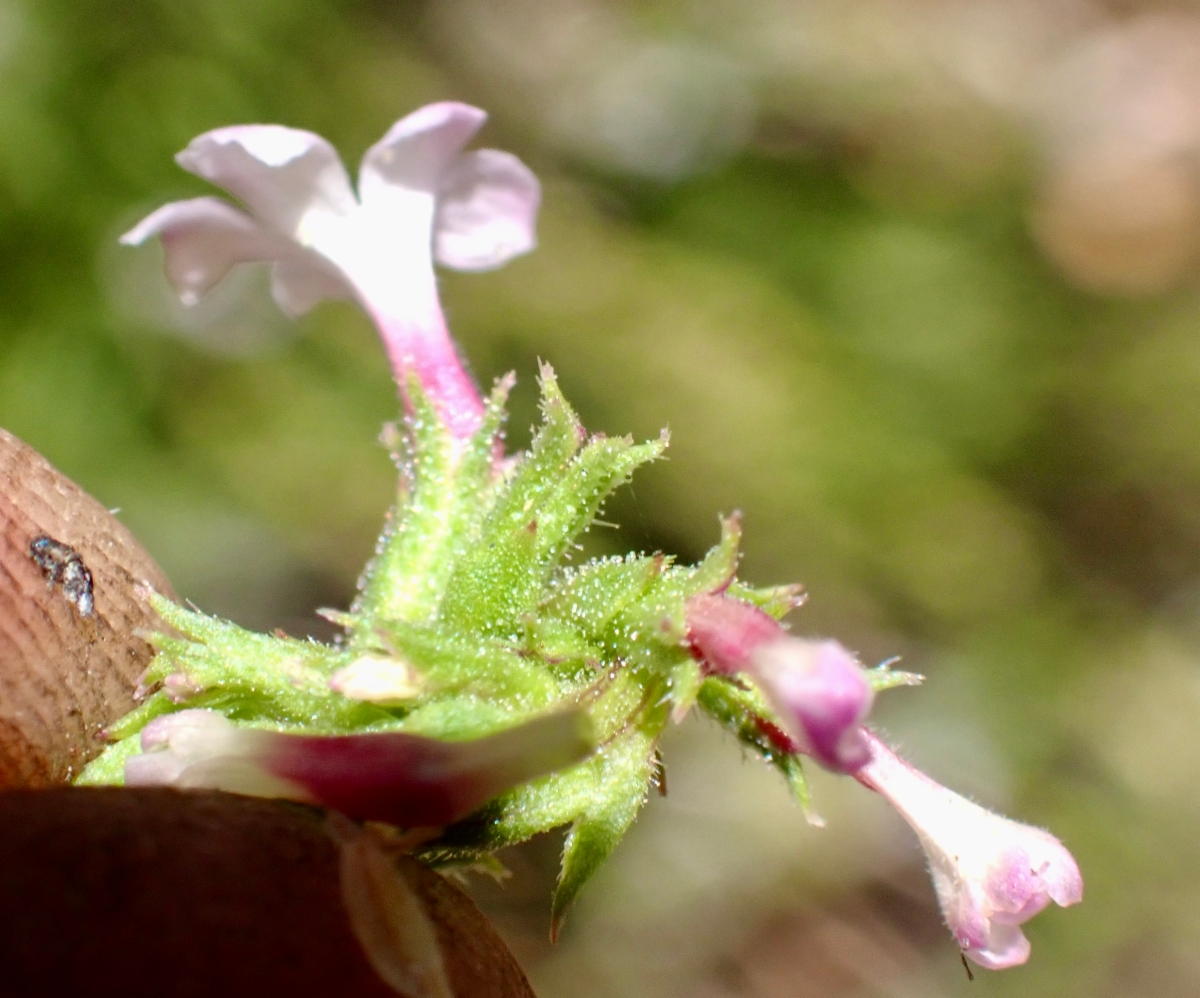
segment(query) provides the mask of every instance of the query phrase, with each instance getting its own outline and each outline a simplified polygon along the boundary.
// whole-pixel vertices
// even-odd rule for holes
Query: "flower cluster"
[[[752,590],[736,579],[738,521],[726,520],[721,544],[698,567],[684,568],[661,556],[600,561],[568,571],[559,562],[611,489],[666,445],[587,436],[544,368],[543,425],[529,454],[497,463],[506,380],[485,401],[459,359],[443,319],[432,264],[483,271],[533,248],[540,189],[534,174],[510,153],[463,150],[485,121],[483,111],[441,102],[402,118],[363,158],[356,195],[332,146],[312,133],[272,125],[223,128],[199,136],[177,158],[181,166],[235,194],[245,211],[212,196],[165,205],[122,238],[130,244],[161,236],[170,280],[187,302],[213,287],[236,263],[269,261],[279,306],[296,316],[327,296],[355,299],[376,322],[408,409],[417,489],[398,504],[352,612],[330,615],[351,633],[346,647],[327,647],[250,634],[159,600],[155,607],[185,639],[161,636],[142,707],[113,729],[122,740],[92,772],[132,783],[204,786],[297,800],[407,827],[445,826],[440,856],[467,855],[570,823],[554,922],[635,817],[654,772],[662,726],[698,705],[778,766],[805,800],[801,756],[881,793],[912,827],[925,851],[944,918],[966,957],[997,970],[1024,962],[1030,947],[1019,926],[1049,904],[1070,905],[1082,899],[1082,880],[1071,854],[1049,833],[994,815],[939,785],[900,759],[865,725],[877,691],[916,678],[863,666],[841,643],[792,637],[779,620],[796,602],[794,590]]]

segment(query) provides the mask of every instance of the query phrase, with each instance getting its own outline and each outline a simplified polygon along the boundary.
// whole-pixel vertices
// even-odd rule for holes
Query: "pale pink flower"
[[[1063,907],[1082,901],[1083,883],[1077,863],[1060,841],[1048,832],[995,814],[938,784],[900,758],[873,734],[867,733],[872,760],[855,774],[859,781],[883,795],[915,831],[928,859],[930,872],[944,918],[963,954],[984,968],[1001,969],[1023,964],[1030,955],[1030,943],[1019,927],[1053,901]]]
[[[141,734],[142,754],[130,756],[124,765],[127,786],[163,785],[210,788],[256,796],[282,798],[332,808],[354,818],[384,821],[402,827],[442,826],[457,821],[512,786],[572,765],[586,757],[594,748],[590,723],[582,712],[570,711],[547,715],[484,738],[453,743],[404,733],[371,733],[335,736],[310,736],[239,727],[216,712],[192,709],[166,715],[149,723]]]
[[[357,197],[335,149],[314,133],[275,125],[246,125],[221,128],[196,137],[176,158],[179,165],[234,194],[248,211],[209,196],[164,205],[121,238],[124,244],[138,244],[158,234],[166,251],[168,278],[187,303],[216,285],[236,263],[270,261],[274,298],[288,315],[301,315],[325,297],[357,300],[377,323],[401,389],[415,375],[456,438],[467,438],[479,425],[484,407],[476,386],[463,368],[447,330],[437,294],[433,261],[461,270],[486,271],[534,248],[540,186],[533,173],[511,154],[489,149],[462,152],[487,117],[483,111],[460,103],[446,102],[425,106],[397,122],[362,158]]]
[[[871,758],[862,724],[872,706],[874,693],[864,669],[847,650],[834,640],[814,641],[790,637],[778,622],[759,609],[720,594],[706,594],[690,598],[686,606],[687,637],[694,653],[713,672],[724,674],[745,673],[754,680],[777,715],[790,742],[787,748],[808,754],[830,770],[851,774]]]

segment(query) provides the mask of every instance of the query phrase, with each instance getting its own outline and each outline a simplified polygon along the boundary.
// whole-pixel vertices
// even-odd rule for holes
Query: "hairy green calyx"
[[[115,743],[83,772],[80,783],[121,783],[125,758],[140,750],[139,731],[156,716],[186,708],[210,708],[243,725],[318,734],[397,730],[454,741],[484,737],[556,708],[581,706],[590,714],[600,746],[584,763],[515,788],[422,847],[433,862],[469,861],[557,826],[570,825],[553,912],[555,930],[572,900],[628,830],[658,775],[658,741],[665,727],[698,706],[780,770],[803,806],[809,799],[799,757],[782,748],[771,713],[756,691],[724,677],[705,677],[686,644],[684,604],[691,595],[722,591],[780,617],[799,602],[797,588],[754,590],[735,580],[740,529],[736,516],[723,520],[721,540],[698,566],[681,566],[665,555],[632,555],[565,567],[563,558],[596,515],[604,499],[639,467],[663,454],[667,437],[638,445],[626,438],[587,436],[548,368],[542,369],[542,424],[529,451],[514,461],[500,462],[498,444],[511,378],[496,384],[481,429],[465,444],[452,438],[415,382],[408,387],[415,410],[405,422],[407,451],[398,498],[350,611],[329,614],[347,633],[334,645],[255,633],[149,595],[161,618],[176,634],[154,636],[157,655],[144,680],[144,702],[108,730]],[[412,679],[392,697],[354,699],[330,686],[332,677],[361,661],[392,663]],[[876,686],[894,685],[900,675],[876,670]]]

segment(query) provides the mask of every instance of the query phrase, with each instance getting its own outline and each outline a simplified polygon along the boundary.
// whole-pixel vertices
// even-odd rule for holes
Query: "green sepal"
[[[682,647],[686,639],[686,602],[693,596],[725,589],[731,582],[739,559],[740,518],[735,514],[721,520],[721,539],[697,566],[690,567],[671,564],[655,577],[641,598],[624,606],[614,615],[610,628],[615,653],[625,659],[650,665],[656,660],[669,671],[673,670],[684,654]],[[672,652],[663,660],[663,648]]]
[[[609,857],[634,821],[646,799],[657,768],[656,746],[661,724],[650,723],[638,727],[607,745],[595,760],[587,764],[593,784],[587,807],[575,820],[565,839],[560,877],[553,897],[551,915],[551,940],[556,940],[567,911],[585,885]]]
[[[423,703],[401,718],[394,718],[371,729],[376,730],[401,731],[406,733],[454,741],[480,738],[497,733],[513,725],[514,717],[518,717],[510,707],[494,701],[466,695],[453,695]]]
[[[671,703],[671,719],[673,723],[680,724],[696,703],[705,678],[700,665],[694,658],[688,657],[680,662],[671,673],[669,684],[669,692]]]
[[[740,545],[742,533],[740,513],[736,512],[720,519],[721,535],[719,542],[709,551],[699,565],[687,570],[688,595],[711,592],[723,589],[733,583],[740,557]]]
[[[329,689],[328,680],[333,671],[353,660],[354,652],[313,642],[251,632],[232,623],[182,607],[154,593],[149,602],[164,622],[185,637],[156,634],[150,640],[158,652],[142,680],[148,687],[174,676],[182,677],[179,707],[202,707],[218,710],[233,719],[259,720],[328,733],[360,729],[390,716],[383,708],[347,699]]]
[[[548,707],[558,698],[559,688],[554,676],[535,659],[517,654],[510,645],[488,638],[476,638],[442,625],[419,627],[399,622],[380,624],[378,635],[389,650],[414,666],[433,696],[453,694],[491,698],[509,710],[537,711]]]
[[[635,446],[628,438],[595,437],[580,448],[583,428],[559,392],[551,371],[544,367],[542,381],[544,423],[527,458],[521,463],[484,524],[478,541],[457,564],[448,584],[438,617],[443,623],[472,631],[516,637],[527,617],[533,613],[552,572],[578,534],[590,525],[604,499],[639,466],[660,456],[667,443],[664,438]]]
[[[551,585],[550,594],[539,609],[542,614],[568,622],[593,641],[602,640],[613,619],[632,603],[642,598],[654,580],[662,574],[671,561],[664,556],[630,555],[599,559],[579,568],[564,570]]]
[[[353,608],[355,645],[370,644],[374,628],[381,621],[391,620],[421,623],[433,618],[458,558],[474,540],[499,483],[495,465],[496,445],[505,416],[505,405],[514,380],[511,375],[497,382],[490,396],[481,426],[464,446],[453,438],[415,377],[410,378],[407,393],[412,410],[404,423],[410,443],[411,464],[402,475],[401,494],[388,517],[375,554],[360,581],[360,592]]]
[[[124,761],[131,756],[141,752],[140,735],[135,734],[124,738],[109,746],[97,757],[91,761],[73,781],[75,786],[124,785]]]
[[[925,677],[920,674],[890,669],[892,659],[888,662],[884,662],[874,668],[865,670],[869,682],[873,690],[877,692],[903,686],[918,686],[923,684]]]
[[[157,717],[181,709],[179,705],[173,701],[164,693],[160,691],[152,694],[139,706],[105,729],[105,736],[114,741],[120,741],[138,733],[151,721]]]
[[[776,620],[780,620],[793,610],[804,604],[806,597],[803,587],[799,585],[789,585],[761,588],[753,588],[735,579],[726,590],[726,595],[761,609]]]
[[[785,750],[771,737],[772,727],[778,728],[778,722],[762,697],[755,689],[740,685],[736,681],[723,677],[715,676],[704,679],[699,692],[698,704],[705,712],[737,737],[740,742],[778,770],[784,777],[793,795],[810,821],[820,822],[811,811],[811,794],[799,755]]]
[[[580,765],[513,789],[465,820],[453,826],[428,850],[428,859],[437,862],[454,861],[521,842],[541,832],[573,822],[587,812],[597,794],[596,771],[611,745],[634,729],[658,733],[666,722],[666,682],[630,669],[615,669],[596,678],[589,689],[574,699],[588,709],[601,750],[592,759]],[[404,721],[406,725],[420,710]]]
[[[607,656],[603,649],[566,621],[545,616],[529,622],[522,643],[521,653],[540,661],[563,685],[563,693],[571,692],[591,681]]]

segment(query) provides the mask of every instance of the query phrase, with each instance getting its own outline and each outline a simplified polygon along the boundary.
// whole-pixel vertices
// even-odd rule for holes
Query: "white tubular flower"
[[[884,796],[915,831],[928,858],[931,875],[945,921],[966,957],[987,969],[1003,969],[1022,964],[1030,957],[1030,943],[1019,927],[1053,901],[1063,907],[1082,901],[1083,881],[1075,860],[1059,840],[1046,831],[1011,820],[982,808],[940,785],[904,761],[869,731],[872,760],[854,775],[864,784]]]
[[[456,438],[467,438],[479,425],[484,406],[450,339],[438,298],[432,262],[467,271],[489,270],[533,249],[541,186],[532,172],[511,154],[487,149],[464,153],[463,148],[485,122],[486,112],[460,103],[446,102],[425,106],[397,122],[363,157],[356,196],[335,149],[314,133],[273,124],[224,127],[198,136],[175,158],[182,167],[229,191],[245,205],[245,212],[217,198],[205,197],[163,205],[120,239],[131,246],[160,235],[166,252],[168,278],[186,302],[197,300],[239,262],[272,262],[274,298],[288,315],[300,315],[325,298],[356,299],[377,323],[402,391],[414,375]]]

